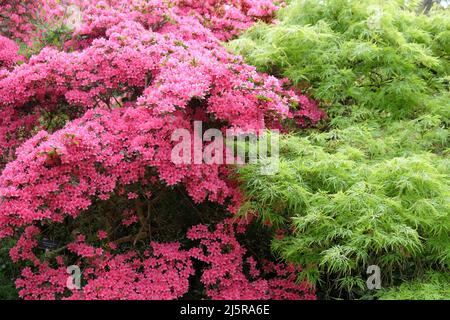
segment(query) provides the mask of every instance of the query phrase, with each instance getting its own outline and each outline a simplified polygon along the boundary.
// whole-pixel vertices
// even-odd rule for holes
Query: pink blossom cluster
[[[4,167],[5,164],[15,159],[15,148],[19,145],[24,142],[25,139],[29,138],[30,134],[29,134],[36,125],[39,117],[35,112],[29,113],[25,111],[17,109],[13,107],[6,106],[6,107],[0,109],[0,144],[1,148],[0,153],[0,169]]]
[[[207,267],[203,270],[201,280],[209,297],[216,300],[315,300],[315,290],[306,282],[296,283],[296,276],[301,269],[281,264],[263,263],[264,275],[258,270],[256,260],[252,256],[245,258],[247,252],[240,244],[236,238],[236,233],[243,232],[242,226],[237,225],[229,219],[215,226],[215,230],[211,230],[205,225],[194,226],[187,234],[188,239],[199,241],[201,250],[193,254],[196,258],[207,264]],[[248,276],[245,271],[247,266],[249,269]],[[271,274],[275,275],[271,278],[267,278]]]
[[[0,33],[12,39],[16,39],[32,46],[32,44],[36,37],[40,36],[37,26],[46,24],[51,25],[64,15],[65,9],[68,5],[79,3],[81,0],[60,1],[62,0],[2,0],[0,3]]]
[[[203,25],[208,26],[217,38],[223,41],[229,40],[233,37],[238,35],[243,31],[247,29],[257,20],[262,20],[268,22],[274,18],[274,14],[280,9],[281,4],[276,4],[271,0],[232,0],[228,1],[218,0],[208,0],[204,1],[188,0],[176,0],[177,6],[182,14],[194,14],[201,21]]]
[[[271,21],[282,3],[276,4],[271,0],[208,0],[204,1],[186,0],[113,0],[103,1],[81,0],[28,0],[24,1],[14,0],[2,0],[0,4],[0,33],[32,45],[33,39],[41,37],[40,30],[35,26],[46,24],[50,26],[60,25],[68,20],[68,7],[75,5],[83,12],[83,26],[75,30],[75,35],[94,37],[101,36],[103,32],[115,24],[125,21],[134,20],[142,23],[145,27],[156,29],[163,25],[168,20],[172,22],[177,21],[182,17],[187,18],[184,22],[196,24],[200,23],[205,26],[220,40],[228,40],[250,27],[256,20]]]
[[[116,0],[112,1],[77,1],[76,3],[83,10],[83,25],[75,33],[87,37],[97,37],[102,34],[110,27],[121,22],[132,20],[139,22],[145,27],[154,31],[160,31],[170,29],[171,24],[183,25],[180,29],[191,27],[185,30],[187,34],[196,33],[205,35],[207,30],[220,40],[225,41],[230,39],[247,29],[257,20],[271,21],[284,2],[277,4],[272,0],[207,0],[203,1],[187,0],[175,0],[163,1],[157,0],[145,1]],[[198,28],[199,24],[206,28]]]
[[[171,243],[165,244],[151,243],[150,248],[140,255],[133,250],[123,254],[115,254],[113,250],[97,248],[86,243],[84,236],[78,236],[75,242],[68,245],[67,250],[76,256],[76,265],[82,267],[83,285],[79,290],[67,288],[68,276],[64,261],[68,256],[56,256],[54,268],[47,262],[41,262],[28,253],[19,256],[25,260],[32,259],[34,266],[25,268],[22,272],[22,277],[15,282],[20,290],[20,296],[25,299],[39,299],[102,300],[169,300],[183,297],[190,289],[189,280],[195,273],[193,259],[199,260],[207,264],[207,267],[201,270],[201,280],[206,289],[206,295],[212,299],[235,299],[258,300],[264,299],[305,300],[315,299],[314,289],[306,282],[296,283],[296,275],[299,270],[291,266],[262,262],[263,272],[258,270],[256,260],[250,256],[245,258],[246,252],[236,239],[235,234],[240,228],[230,220],[217,225],[215,230],[211,232],[207,227],[202,225],[192,228],[188,233],[188,238],[199,242],[199,245],[184,251],[179,243]],[[27,240],[34,241],[37,234],[29,231]],[[243,267],[250,265],[250,272],[245,272]]]
[[[22,57],[19,54],[19,46],[13,41],[5,37],[0,35],[0,73],[3,68],[8,69],[12,68]]]
[[[317,124],[321,120],[326,117],[326,113],[318,107],[318,102],[308,97],[297,92],[299,96],[300,109],[292,112],[294,118],[297,124],[301,127],[305,127],[311,125]]]
[[[170,300],[182,297],[189,289],[189,278],[195,273],[189,251],[180,250],[180,245],[176,243],[170,244],[163,244],[151,243],[151,250],[145,251],[142,257],[133,251],[122,254],[114,254],[101,248],[95,248],[83,242],[78,241],[68,246],[68,250],[76,254],[78,258],[76,265],[83,266],[82,275],[84,284],[80,290],[67,288],[68,275],[63,256],[55,257],[58,267],[53,267],[47,262],[39,262],[33,267],[28,267],[23,270],[22,275],[16,282],[21,297],[28,300],[51,300],[58,299],[81,300]]]
[[[34,29],[34,27],[30,20],[35,19],[39,9],[39,1],[27,0],[5,0],[0,2],[0,33],[12,38],[20,39],[25,41],[29,40],[30,35]]]

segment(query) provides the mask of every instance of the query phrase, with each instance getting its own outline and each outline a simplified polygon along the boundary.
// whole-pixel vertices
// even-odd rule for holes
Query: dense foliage
[[[379,299],[384,300],[448,300],[450,296],[450,286],[449,288],[450,279],[448,273],[429,273],[420,281],[412,281],[404,283],[397,287],[387,290],[383,290],[377,295]]]
[[[409,7],[401,1],[354,1],[348,0],[302,1],[293,1],[279,13],[279,24],[259,24],[230,44],[234,50],[244,55],[247,62],[254,64],[262,71],[289,78],[300,88],[319,101],[328,112],[329,120],[318,130],[312,130],[305,134],[293,132],[282,140],[280,172],[274,177],[261,176],[256,166],[249,166],[239,170],[247,201],[241,213],[246,214],[249,209],[259,212],[261,222],[279,230],[271,246],[286,260],[307,266],[306,277],[319,282],[326,296],[362,296],[366,294],[366,270],[369,265],[378,265],[381,269],[385,288],[419,277],[429,269],[447,273],[450,266],[450,225],[448,139],[450,100],[449,90],[450,18],[448,11],[435,8],[427,15],[417,15],[413,1]]]

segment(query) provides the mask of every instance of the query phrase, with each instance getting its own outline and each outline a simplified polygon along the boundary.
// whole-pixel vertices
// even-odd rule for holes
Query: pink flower
[[[98,238],[101,240],[103,240],[107,238],[108,236],[107,232],[102,230],[101,230],[99,231],[98,232]]]

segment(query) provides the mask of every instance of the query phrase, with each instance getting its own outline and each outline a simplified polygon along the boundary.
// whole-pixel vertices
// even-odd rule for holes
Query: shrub
[[[448,160],[432,154],[423,153],[408,155],[408,150],[403,150],[406,154],[387,153],[388,148],[397,148],[400,138],[391,136],[385,140],[377,138],[374,132],[358,128],[350,128],[345,130],[319,134],[309,138],[287,137],[281,141],[282,158],[279,173],[272,177],[262,176],[255,167],[249,166],[238,170],[248,200],[243,209],[258,212],[261,221],[283,231],[277,235],[273,242],[273,249],[287,260],[307,267],[304,273],[310,280],[317,281],[320,273],[322,282],[329,277],[331,282],[323,285],[331,293],[337,287],[345,292],[361,294],[365,289],[365,282],[362,276],[369,265],[379,265],[383,273],[383,283],[389,286],[396,283],[397,275],[402,273],[414,276],[421,273],[428,266],[439,266],[444,270],[450,266],[449,207]]]
[[[448,126],[450,98],[448,91],[448,76],[449,66],[448,45],[450,22],[447,12],[437,9],[431,11],[429,16],[417,15],[413,9],[396,2],[327,0],[323,1],[293,1],[279,13],[279,23],[274,25],[258,24],[229,45],[261,70],[288,77],[301,89],[321,101],[322,107],[327,108],[329,119],[319,130],[292,133],[282,139],[280,172],[272,177],[260,176],[258,166],[248,166],[238,170],[246,201],[240,213],[256,212],[261,222],[274,230],[272,249],[287,261],[302,264],[305,268],[303,275],[319,284],[324,296],[352,297],[366,295],[365,273],[369,265],[381,266],[384,285],[389,287],[417,277],[430,268],[445,271],[450,267],[450,224],[448,146]]]
[[[246,56],[247,62],[258,66],[260,70],[289,77],[295,84],[304,86],[311,91],[312,95],[326,104],[356,105],[384,111],[399,116],[411,115],[421,107],[437,91],[448,89],[450,23],[447,11],[439,10],[433,12],[430,16],[416,15],[415,11],[401,5],[402,1],[386,1],[382,3],[370,0],[358,1],[336,0],[325,1],[294,1],[279,13],[280,22],[275,25],[259,24],[229,46]]]
[[[197,218],[223,229],[220,223],[239,207],[241,195],[226,166],[213,164],[176,164],[171,161],[173,131],[184,128],[191,132],[193,121],[201,120],[208,126],[224,130],[232,128],[251,131],[273,126],[294,117],[314,123],[319,113],[316,105],[290,89],[287,82],[258,72],[222,47],[219,40],[231,37],[257,17],[267,19],[277,7],[266,1],[250,2],[232,1],[226,6],[220,1],[201,5],[184,1],[141,1],[137,3],[123,0],[107,3],[94,1],[82,4],[84,23],[69,36],[67,43],[55,45],[52,37],[41,39],[45,47],[20,66],[13,66],[0,74],[0,140],[2,147],[0,166],[0,239],[18,239],[9,253],[14,262],[26,264],[16,284],[21,297],[27,299],[145,299],[173,299],[183,297],[190,289],[190,280],[200,272],[208,275],[208,265],[229,266],[226,274],[216,275],[221,288],[216,293],[205,275],[202,279],[207,291],[199,297],[281,298],[314,299],[314,291],[305,283],[295,284],[295,268],[276,266],[275,277],[266,263],[267,272],[256,277],[256,260],[251,260],[252,274],[246,273],[248,255],[231,233],[208,233],[201,227],[185,235],[198,222],[175,228],[180,219],[168,219],[176,215],[194,215],[202,203],[213,206]],[[80,292],[66,289],[66,267],[73,264],[81,266],[86,279]],[[203,255],[195,241],[199,241],[203,250],[216,250],[219,243],[230,242],[232,259],[221,253],[212,260]],[[55,248],[48,249],[42,244],[46,238],[55,241]],[[235,290],[240,284],[248,288],[242,296]],[[183,197],[188,198],[187,207],[176,207]],[[199,18],[198,13],[205,17],[210,11],[212,22]],[[194,266],[193,258],[199,260],[200,270]],[[159,222],[156,239],[154,220]],[[168,211],[159,212],[163,205]],[[196,220],[186,216],[184,221]]]
[[[407,282],[396,288],[381,291],[377,296],[382,300],[450,300],[450,290],[448,284],[450,281],[449,274],[432,272],[426,275],[422,281],[415,281]]]

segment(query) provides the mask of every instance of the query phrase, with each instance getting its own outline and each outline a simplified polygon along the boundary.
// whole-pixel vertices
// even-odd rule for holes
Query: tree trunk
[[[431,9],[435,1],[436,0],[423,0],[419,8],[419,13],[422,13],[427,15]]]

